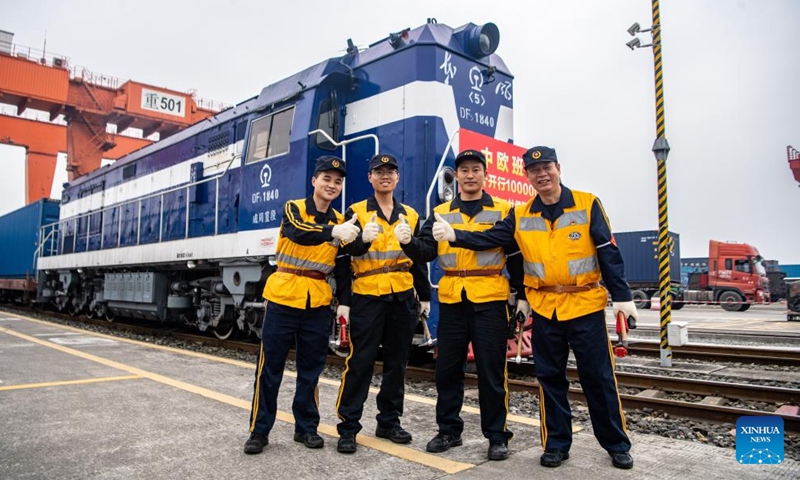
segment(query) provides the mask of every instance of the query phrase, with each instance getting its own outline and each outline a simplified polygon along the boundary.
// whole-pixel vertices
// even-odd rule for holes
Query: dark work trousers
[[[569,383],[565,374],[570,346],[575,356],[581,386],[586,397],[594,433],[601,446],[609,452],[628,452],[631,444],[629,440],[614,373],[615,361],[606,329],[605,312],[603,310],[566,321],[551,320],[533,312],[532,344],[537,378],[540,384],[540,407],[542,444],[544,449],[555,449],[568,452],[572,443],[571,412],[568,396]]]
[[[357,434],[362,428],[360,421],[368,394],[379,346],[383,344],[383,373],[377,400],[377,425],[382,428],[400,427],[400,418],[403,414],[405,374],[417,319],[413,292],[403,292],[387,298],[380,298],[353,293],[350,314],[350,332],[351,350],[346,360],[337,403],[337,412],[340,422],[337,427],[339,434]]]
[[[258,355],[250,423],[250,432],[267,436],[275,423],[277,408],[277,400],[288,352],[294,341],[296,345],[296,369],[297,373],[295,393],[292,406],[296,433],[316,432],[320,419],[316,391],[319,377],[325,365],[328,348],[328,331],[331,320],[331,309],[327,306],[314,308],[298,309],[278,304],[274,302],[268,302],[262,329],[261,349]]]
[[[437,336],[438,353],[436,361],[436,383],[437,389],[436,420],[441,434],[460,435],[465,424],[459,414],[463,406],[464,388],[464,376],[467,363],[468,344],[472,342],[478,378],[480,412],[483,435],[492,442],[505,442],[514,435],[507,428],[506,420],[508,415],[507,356],[508,313],[506,301],[497,301],[475,304],[471,302],[462,293],[462,302],[454,304],[440,304],[440,316]]]

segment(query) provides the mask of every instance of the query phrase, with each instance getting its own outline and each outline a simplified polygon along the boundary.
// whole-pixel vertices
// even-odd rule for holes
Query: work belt
[[[445,276],[466,277],[485,276],[489,276],[500,275],[503,271],[499,269],[493,269],[491,270],[468,270],[446,271],[444,273]]]
[[[277,266],[277,272],[288,273],[303,277],[306,277],[319,280],[326,280],[326,274],[322,272],[315,270],[308,270],[296,269],[285,267]]]
[[[407,272],[410,270],[410,266],[406,264],[402,264],[396,265],[382,267],[355,274],[355,278],[360,278],[380,274],[392,272]]]
[[[566,293],[581,292],[588,291],[594,288],[600,287],[600,285],[597,281],[593,283],[581,286],[567,286],[559,285],[539,287],[535,289],[540,292],[557,293]]]

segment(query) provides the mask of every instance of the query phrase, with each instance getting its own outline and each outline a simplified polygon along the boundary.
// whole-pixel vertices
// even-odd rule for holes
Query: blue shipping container
[[[36,271],[34,255],[38,246],[40,227],[59,221],[59,200],[42,199],[0,217],[0,278],[11,279],[25,278],[29,275],[35,279]]]
[[[654,230],[648,231],[622,232],[615,232],[614,237],[623,257],[626,279],[630,283],[647,283],[657,285],[659,280],[658,251],[658,232]],[[673,244],[670,256],[670,277],[672,282],[680,283],[681,279],[680,249],[679,234],[669,232]]]
[[[800,278],[800,264],[792,264],[790,265],[780,265],[778,268],[786,273],[786,278]]]

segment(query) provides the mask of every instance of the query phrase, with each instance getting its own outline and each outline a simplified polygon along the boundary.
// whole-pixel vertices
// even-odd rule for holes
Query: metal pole
[[[669,148],[666,138],[665,129],[665,118],[661,45],[661,31],[659,5],[659,0],[652,0],[652,44],[654,59],[655,89],[656,123],[656,139],[653,149],[657,161],[659,226],[658,243],[660,313],[660,358],[662,367],[672,367],[672,353],[668,340],[668,327],[671,320],[670,269],[670,239],[668,231],[668,208],[666,159]]]

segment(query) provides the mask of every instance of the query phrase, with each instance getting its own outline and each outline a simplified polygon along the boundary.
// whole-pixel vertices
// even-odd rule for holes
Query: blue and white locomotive
[[[263,89],[260,94],[163,140],[135,152],[68,184],[63,193],[59,223],[43,228],[41,245],[57,245],[39,252],[39,302],[51,302],[67,312],[112,318],[116,315],[189,323],[225,339],[238,330],[259,334],[263,311],[262,288],[273,268],[283,202],[310,195],[310,179],[317,156],[335,154],[347,160],[347,183],[337,210],[372,194],[367,178],[368,159],[378,151],[398,157],[402,174],[395,196],[427,217],[432,207],[456,193],[451,164],[459,148],[459,132],[467,130],[504,142],[513,142],[512,77],[502,59],[494,54],[500,37],[495,24],[468,24],[454,29],[431,19],[423,26],[394,33],[360,51],[349,39],[345,56],[329,59]]]

